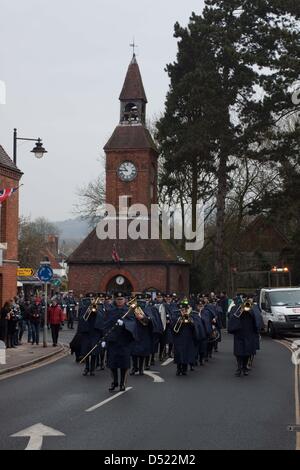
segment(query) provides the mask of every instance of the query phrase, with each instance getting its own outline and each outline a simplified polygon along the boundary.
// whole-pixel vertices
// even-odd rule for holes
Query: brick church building
[[[119,289],[129,292],[156,291],[174,292],[186,296],[189,292],[189,264],[184,259],[175,244],[168,240],[154,239],[114,239],[99,240],[95,228],[68,259],[69,269],[69,287],[77,294],[89,292],[112,291]],[[106,203],[118,208],[120,196],[126,198],[129,207],[134,204],[144,204],[150,210],[152,204],[157,204],[158,198],[157,190],[158,180],[158,151],[146,126],[146,110],[147,100],[138,64],[133,54],[127,73],[120,97],[120,121],[104,148],[106,155]]]
[[[19,206],[19,192],[15,191],[8,199],[2,203],[0,219],[0,244],[7,244],[7,249],[1,251],[1,256],[2,260],[0,264],[0,303],[1,308],[5,302],[9,300],[17,294],[17,279],[18,257],[18,228]],[[0,147],[0,190],[6,189],[17,188],[22,174],[20,170],[15,165],[1,145]],[[2,248],[6,245],[1,245]]]

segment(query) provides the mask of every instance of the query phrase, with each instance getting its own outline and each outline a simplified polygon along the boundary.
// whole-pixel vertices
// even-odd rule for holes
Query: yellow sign
[[[17,276],[23,277],[27,277],[35,275],[34,274],[34,270],[31,268],[18,268],[17,271]]]

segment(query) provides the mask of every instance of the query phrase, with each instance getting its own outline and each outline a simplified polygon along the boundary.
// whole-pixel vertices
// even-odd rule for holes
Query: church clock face
[[[119,166],[118,171],[118,175],[121,180],[125,182],[130,182],[134,180],[137,176],[137,170],[135,166],[132,162],[128,161],[125,161]]]

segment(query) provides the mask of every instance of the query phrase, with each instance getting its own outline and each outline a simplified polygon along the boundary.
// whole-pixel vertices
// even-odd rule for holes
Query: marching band
[[[149,293],[136,293],[129,298],[121,291],[115,293],[113,298],[105,293],[89,294],[80,300],[77,332],[70,345],[72,352],[76,353],[77,362],[84,363],[83,375],[95,376],[95,369],[104,370],[105,366],[111,370],[112,382],[109,388],[110,393],[116,390],[125,391],[128,374],[141,376],[155,364],[157,354],[160,362],[172,357],[177,368],[176,376],[185,376],[197,366],[203,366],[219,351],[218,347],[222,340],[223,311],[220,300],[214,295],[200,295],[180,300],[176,294],[158,292],[154,300]],[[259,348],[259,335],[261,328],[261,314],[251,297],[242,303],[237,302],[232,304],[228,316],[228,332],[234,335],[234,354],[238,363],[237,376],[248,375],[256,352]]]

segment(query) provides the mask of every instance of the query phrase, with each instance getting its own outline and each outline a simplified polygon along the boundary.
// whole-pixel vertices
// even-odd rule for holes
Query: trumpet
[[[173,330],[175,334],[178,334],[182,326],[183,325],[192,324],[193,322],[191,315],[192,309],[193,308],[190,308],[183,313],[183,314],[181,313],[175,325]]]

